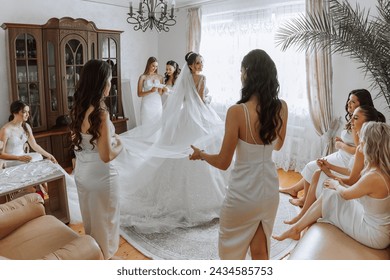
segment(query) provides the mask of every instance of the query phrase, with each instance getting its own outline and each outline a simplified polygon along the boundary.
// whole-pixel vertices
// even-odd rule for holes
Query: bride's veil
[[[211,153],[217,153],[220,149],[224,132],[224,123],[210,106],[202,101],[196,89],[192,75],[187,65],[185,65],[165,103],[161,119],[150,125],[142,125],[120,135],[124,149],[114,161],[121,187],[121,224],[133,226],[144,232],[163,232],[175,227],[195,225],[217,217],[224,195],[228,174],[200,161],[191,161],[187,158],[192,151],[190,147],[191,143]]]
[[[224,127],[224,123],[213,109],[202,101],[196,89],[192,75],[186,63],[185,64],[164,106],[161,120],[156,120],[156,122],[150,125],[142,125],[122,134],[121,139],[124,146],[129,152],[143,157],[172,158],[178,158],[187,157],[191,151],[190,147],[191,143],[205,149],[211,147],[214,153],[220,146],[223,134]]]

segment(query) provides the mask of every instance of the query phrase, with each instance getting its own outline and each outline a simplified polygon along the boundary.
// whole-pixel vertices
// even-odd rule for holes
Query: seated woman
[[[330,163],[325,159],[316,160],[319,168],[313,175],[310,187],[309,187],[303,207],[301,211],[296,217],[289,221],[285,221],[286,224],[292,224],[298,221],[321,194],[323,189],[322,187],[325,180],[330,178],[340,180],[347,185],[352,185],[358,181],[361,175],[361,173],[364,167],[364,157],[362,152],[357,148],[354,157],[352,157],[348,167],[337,166]],[[352,128],[358,136],[363,124],[368,121],[385,122],[385,118],[383,114],[377,111],[373,106],[364,105],[363,106],[357,107],[354,112],[351,121]]]
[[[11,114],[9,118],[9,122],[2,127],[0,131],[0,141],[4,142],[0,154],[0,159],[3,159],[6,167],[14,166],[20,164],[28,162],[41,160],[43,156],[55,163],[58,162],[51,154],[44,150],[41,146],[37,144],[33,135],[31,127],[27,122],[29,117],[30,110],[28,105],[18,99],[11,104],[10,109]],[[36,151],[36,153],[26,153],[23,148],[27,141],[32,149]]]
[[[335,147],[337,151],[325,157],[327,161],[335,165],[347,167],[351,159],[355,152],[358,139],[351,127],[351,120],[353,112],[358,106],[369,105],[374,107],[370,92],[365,89],[358,89],[350,91],[345,106],[346,113],[345,117],[346,123],[345,128],[341,133],[341,137],[335,137]],[[316,161],[315,159],[307,164],[301,173],[303,178],[294,185],[287,188],[280,188],[280,192],[289,194],[294,197],[296,197],[300,190],[304,189],[304,196],[300,198],[295,198],[289,200],[293,205],[302,206],[304,203],[314,173],[318,168]]]
[[[315,202],[295,225],[279,236],[272,237],[280,241],[287,238],[300,239],[300,234],[304,229],[317,221],[322,222],[330,223],[338,227],[348,235],[357,241],[369,247],[376,249],[382,249],[387,248],[390,244],[390,133],[390,126],[384,123],[374,122],[369,122],[364,124],[360,134],[360,149],[362,150],[366,164],[361,178],[353,186],[347,187],[341,180],[327,179],[324,184],[325,188],[319,199]]]
[[[55,163],[57,162],[53,155],[44,150],[41,146],[36,143],[31,127],[28,123],[30,109],[27,104],[19,100],[16,100],[10,106],[10,110],[11,114],[9,118],[9,122],[2,127],[0,131],[0,140],[3,144],[0,154],[0,159],[4,161],[5,167],[9,167],[33,161],[37,161],[41,160],[45,157]],[[64,173],[66,182],[69,208],[71,223],[76,223],[81,222],[81,216],[79,207],[77,191],[74,180],[67,172],[58,165],[61,171]],[[26,153],[24,147],[27,142],[34,151],[37,153]]]

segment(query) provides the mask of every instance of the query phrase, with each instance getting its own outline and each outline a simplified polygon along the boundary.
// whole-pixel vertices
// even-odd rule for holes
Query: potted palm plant
[[[308,13],[297,18],[292,19],[280,27],[275,37],[276,43],[283,50],[294,46],[301,50],[309,50],[321,48],[330,48],[331,52],[349,56],[360,64],[359,69],[363,71],[371,81],[371,87],[379,90],[379,95],[383,95],[390,109],[390,0],[377,0],[377,5],[378,15],[374,16],[370,15],[370,11],[361,8],[358,3],[354,8],[346,0],[329,0],[329,7],[314,13]]]

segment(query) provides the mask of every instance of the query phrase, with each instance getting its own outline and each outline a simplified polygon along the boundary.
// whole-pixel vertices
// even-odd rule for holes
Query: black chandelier
[[[140,0],[138,10],[134,12],[132,2],[130,2],[130,10],[128,14],[127,22],[130,24],[134,24],[134,30],[142,30],[144,33],[149,27],[152,31],[153,27],[159,32],[163,31],[167,32],[169,31],[169,27],[175,25],[176,23],[174,12],[175,6],[175,0],[172,0],[170,11],[168,8],[168,0]]]

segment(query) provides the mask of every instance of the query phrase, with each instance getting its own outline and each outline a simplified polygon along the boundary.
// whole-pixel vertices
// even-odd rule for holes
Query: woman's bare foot
[[[290,220],[285,220],[284,223],[287,224],[291,224],[289,225],[294,224],[300,219],[300,215],[297,215],[297,216]]]
[[[274,235],[271,237],[279,241],[283,241],[285,239],[289,238],[295,240],[299,240],[300,238],[300,232],[296,229],[293,227],[283,233],[279,236],[274,236]]]
[[[298,194],[298,193],[295,189],[290,187],[291,188],[287,188],[279,187],[279,192],[287,194],[293,197],[294,198],[296,198]]]
[[[292,205],[296,206],[303,207],[304,203],[304,199],[303,197],[301,198],[289,199],[289,201]]]

